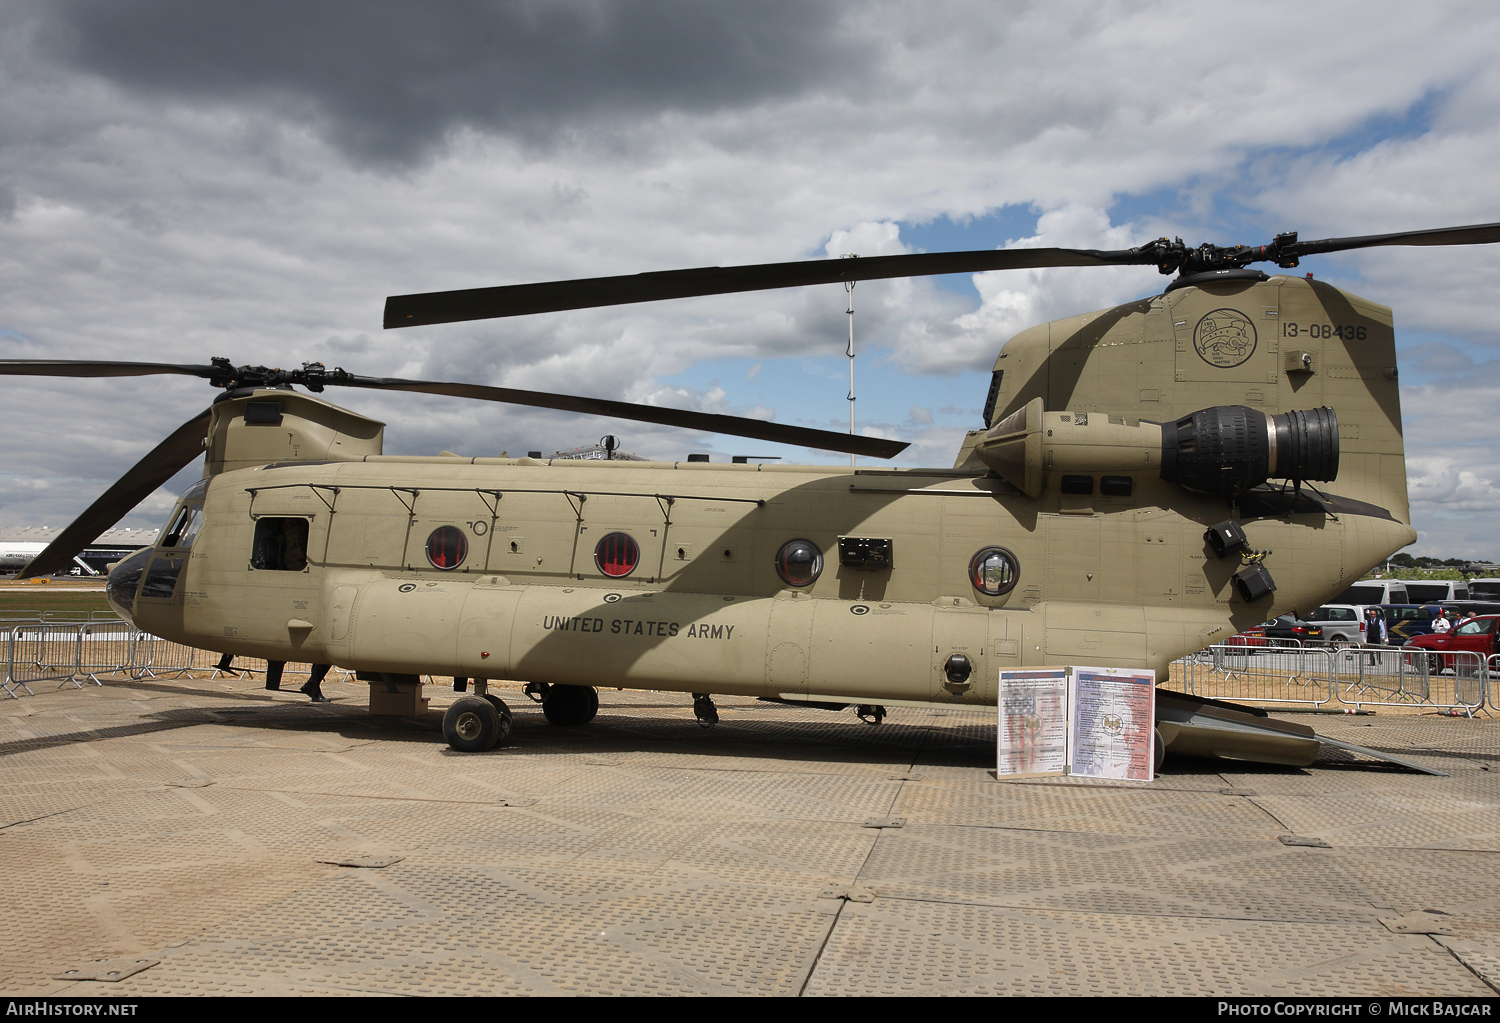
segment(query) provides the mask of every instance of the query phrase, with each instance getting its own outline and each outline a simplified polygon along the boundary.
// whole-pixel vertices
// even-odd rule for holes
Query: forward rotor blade
[[[1056,266],[1094,266],[1157,263],[1156,256],[1136,250],[1109,251],[1054,248],[1035,248],[898,255],[802,261],[728,267],[710,267],[597,278],[388,297],[384,315],[384,328],[403,327],[729,293],[864,280]]]
[[[340,382],[349,386],[453,396],[545,408],[649,423],[880,458],[892,458],[907,447],[908,443],[787,425],[740,417],[642,405],[603,399],[470,384],[353,376]]]
[[[1370,247],[1394,245],[1431,246],[1482,244],[1500,242],[1500,223],[1488,224],[1345,238],[1334,238],[1294,243],[1293,250],[1299,256]]]
[[[213,372],[213,367],[207,366],[176,364],[71,360],[0,360],[0,375],[75,377],[95,378],[174,374],[208,378]]]
[[[71,565],[75,557],[103,533],[117,523],[137,505],[203,452],[203,441],[207,435],[211,410],[207,410],[185,423],[148,454],[103,494],[23,569],[18,578],[22,579],[51,574]]]

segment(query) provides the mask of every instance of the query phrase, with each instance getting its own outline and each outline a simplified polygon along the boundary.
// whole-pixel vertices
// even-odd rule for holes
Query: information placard
[[[1154,779],[1155,691],[1155,672],[1150,670],[1082,667],[1073,666],[1069,690],[1070,722],[1069,751],[1070,773],[1090,777],[1150,781]]]
[[[1064,774],[1067,765],[1068,713],[1068,671],[1064,668],[1000,671],[997,776]]]

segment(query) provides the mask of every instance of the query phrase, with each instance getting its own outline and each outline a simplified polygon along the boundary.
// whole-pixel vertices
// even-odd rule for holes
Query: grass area
[[[110,611],[105,597],[102,582],[87,583],[0,583],[0,614],[13,615],[20,612],[43,611]]]

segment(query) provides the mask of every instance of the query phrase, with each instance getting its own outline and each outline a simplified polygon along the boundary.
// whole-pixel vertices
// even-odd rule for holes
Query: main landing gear
[[[693,693],[693,710],[699,725],[704,728],[711,728],[719,722],[719,715],[710,694],[704,693]]]
[[[488,694],[486,681],[476,679],[474,683],[475,695],[456,700],[444,714],[443,733],[451,748],[460,752],[483,752],[503,741],[513,726],[513,714],[505,703],[495,696]]]
[[[533,701],[541,704],[544,716],[553,725],[568,727],[585,725],[595,717],[599,704],[597,690],[593,687],[532,682],[525,685],[524,692]]]

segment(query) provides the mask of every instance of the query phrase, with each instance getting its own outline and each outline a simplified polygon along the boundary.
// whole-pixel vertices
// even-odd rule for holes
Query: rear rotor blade
[[[1369,247],[1394,245],[1431,246],[1482,244],[1500,242],[1500,223],[1392,233],[1379,235],[1342,238],[1334,238],[1294,243],[1293,251],[1300,256]]]
[[[22,570],[18,577],[22,579],[51,574],[71,565],[75,557],[196,457],[203,453],[203,442],[207,435],[211,410],[207,410],[185,423],[148,454],[94,502]]]
[[[773,423],[749,418],[665,408],[594,398],[471,384],[351,376],[337,382],[350,386],[444,395],[553,409],[649,423],[880,458],[892,458],[910,445],[904,442]]]
[[[575,280],[388,297],[384,317],[384,328],[403,327],[729,293],[864,280],[1054,266],[1093,266],[1158,263],[1158,255],[1137,249],[1111,251],[1053,248],[1035,248],[898,255],[802,261],[729,267],[710,267]]]

